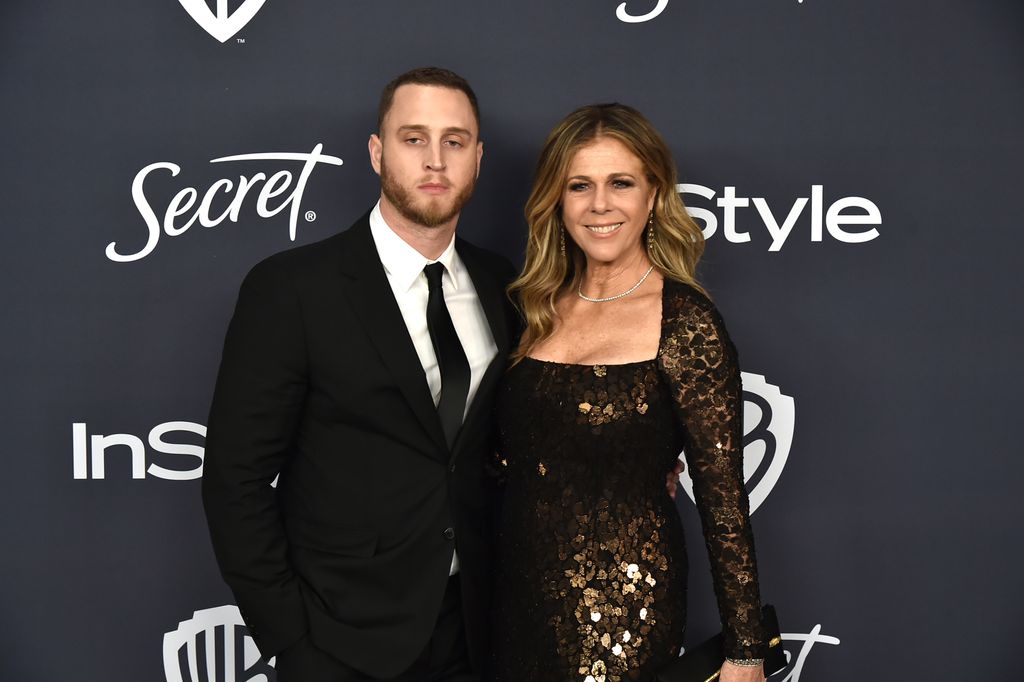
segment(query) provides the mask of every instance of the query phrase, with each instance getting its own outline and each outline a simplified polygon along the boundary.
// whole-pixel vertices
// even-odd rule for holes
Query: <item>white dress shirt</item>
[[[454,238],[436,261],[428,259],[407,243],[388,226],[381,214],[379,201],[370,214],[369,220],[372,237],[421,364],[435,405],[439,402],[441,390],[441,377],[436,357],[427,327],[426,309],[429,292],[424,267],[432,262],[440,262],[445,268],[442,278],[442,288],[446,305],[470,366],[471,378],[466,406],[467,413],[486,370],[497,353],[497,347],[475,288],[469,274],[454,248]],[[450,574],[454,575],[458,569],[457,557],[454,553]]]

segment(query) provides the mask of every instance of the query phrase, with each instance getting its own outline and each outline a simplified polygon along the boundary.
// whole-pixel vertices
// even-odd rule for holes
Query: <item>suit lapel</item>
[[[346,296],[380,355],[382,362],[387,366],[410,407],[431,439],[438,447],[431,452],[443,453],[447,447],[441,424],[437,414],[425,375],[372,238],[367,214],[348,231],[350,237],[342,254],[342,270],[350,280],[350,286],[346,287]]]
[[[498,348],[498,357],[508,356],[510,342],[506,309],[509,304],[502,284],[496,274],[488,270],[486,264],[480,261],[476,249],[461,239],[456,238],[456,249],[472,280],[487,319],[491,331]]]
[[[505,367],[510,350],[509,321],[505,313],[509,304],[502,284],[497,276],[487,268],[486,264],[480,261],[476,249],[460,239],[456,239],[456,249],[472,280],[489,325],[494,340],[498,350],[485,372],[452,450],[452,460],[458,452],[460,444],[465,441],[464,435],[476,426],[479,420],[489,415],[494,386],[500,378]]]

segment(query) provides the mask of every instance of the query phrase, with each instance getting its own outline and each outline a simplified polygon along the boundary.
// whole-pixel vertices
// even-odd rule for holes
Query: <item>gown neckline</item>
[[[661,296],[661,311],[659,317],[659,331],[658,346],[654,357],[642,360],[620,363],[573,363],[539,359],[525,354],[523,358],[537,363],[570,367],[588,368],[595,367],[628,367],[642,365],[656,362],[661,355],[664,335],[665,313],[665,299],[668,293],[670,279],[666,278],[663,281]]]
[[[591,368],[598,367],[628,367],[649,364],[657,361],[658,355],[647,359],[622,363],[604,363],[600,362],[592,363],[573,363],[541,359],[526,355],[523,359],[531,361],[535,363],[568,367]]]

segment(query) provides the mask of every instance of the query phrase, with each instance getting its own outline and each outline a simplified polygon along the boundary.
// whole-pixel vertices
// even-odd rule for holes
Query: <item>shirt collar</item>
[[[427,259],[392,230],[382,217],[379,200],[371,212],[369,219],[371,233],[381,261],[389,277],[400,291],[408,291],[420,276],[425,266],[434,262],[440,262],[445,268],[446,275],[444,285],[450,291],[456,291],[458,287],[453,268],[457,266],[457,257],[454,245],[454,238],[436,260]]]

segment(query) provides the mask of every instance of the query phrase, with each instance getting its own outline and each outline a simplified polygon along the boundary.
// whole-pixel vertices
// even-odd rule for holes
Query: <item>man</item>
[[[368,140],[371,164],[382,180],[380,202],[345,233],[273,256],[255,267],[245,279],[227,335],[208,428],[203,497],[217,559],[262,655],[276,657],[280,682],[339,682],[351,680],[473,680],[486,660],[492,494],[483,467],[492,453],[490,415],[494,390],[507,358],[515,323],[503,291],[515,272],[507,261],[454,237],[460,211],[472,193],[482,155],[476,97],[467,82],[450,71],[428,68],[404,73],[386,87],[381,98],[377,133]],[[280,473],[276,491],[269,484]]]

